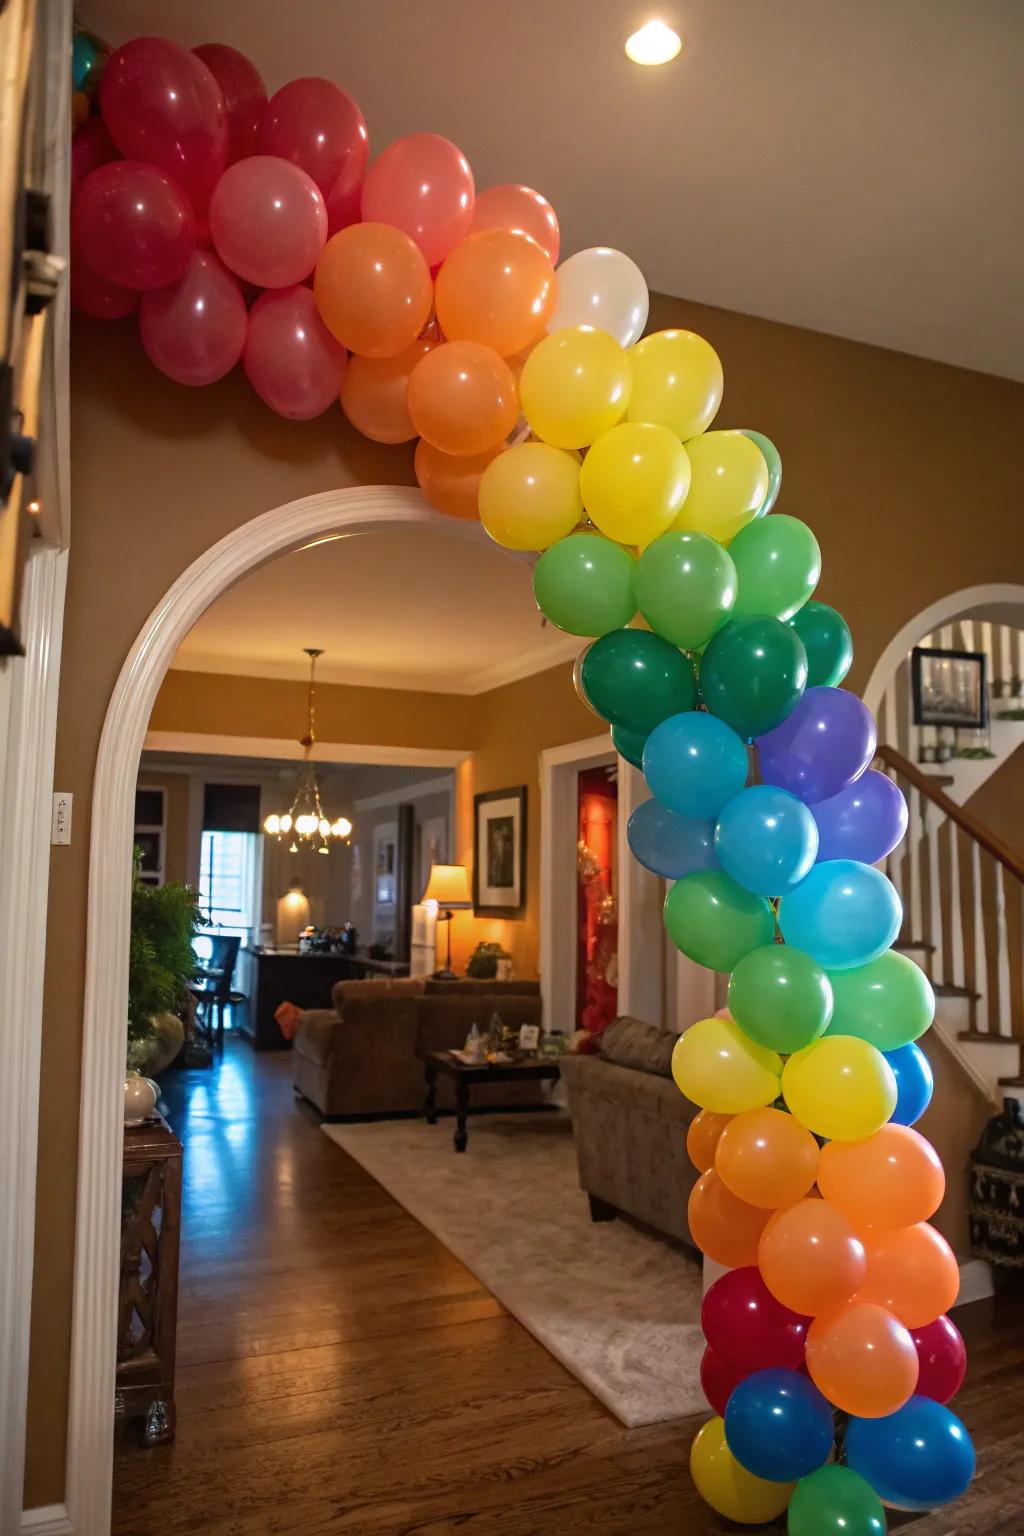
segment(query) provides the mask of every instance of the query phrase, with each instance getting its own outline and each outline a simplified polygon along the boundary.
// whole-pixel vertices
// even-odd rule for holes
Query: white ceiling
[[[420,529],[406,528],[330,539],[270,562],[223,594],[190,631],[174,659],[175,669],[270,677],[305,678],[308,668],[303,647],[322,647],[316,675],[326,681],[382,687],[474,694],[573,657],[584,643],[543,624],[532,597],[530,562],[505,555],[481,533],[479,543]]]
[[[480,186],[512,179],[532,184],[551,198],[563,222],[563,251],[603,242],[623,248],[641,264],[652,287],[676,295],[1011,377],[1024,378],[1024,305],[1020,281],[1024,226],[1024,135],[1021,131],[1021,82],[1024,77],[1024,4],[1019,0],[669,0],[638,5],[628,0],[430,0],[172,0],[81,0],[80,17],[112,41],[159,31],[187,44],[223,40],[251,55],[271,88],[304,73],[332,76],[361,102],[376,148],[409,131],[431,129],[453,137],[472,160]],[[665,16],[683,35],[683,52],[673,64],[650,71],[629,63],[621,50],[625,37],[652,14]]]

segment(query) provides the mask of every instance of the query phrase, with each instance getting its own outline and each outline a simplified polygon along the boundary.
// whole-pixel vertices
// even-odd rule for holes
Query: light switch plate
[[[67,845],[71,843],[72,814],[73,795],[68,792],[54,792],[52,810],[51,835],[51,843],[55,845]]]

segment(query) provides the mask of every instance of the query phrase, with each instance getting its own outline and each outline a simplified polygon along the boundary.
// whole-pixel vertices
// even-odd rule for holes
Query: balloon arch
[[[337,404],[360,432],[380,443],[416,441],[415,472],[428,501],[448,515],[477,518],[500,545],[537,552],[535,599],[552,624],[587,641],[574,675],[582,699],[609,724],[618,753],[642,769],[653,796],[631,815],[627,839],[636,858],[671,883],[663,914],[669,937],[690,959],[728,976],[728,1007],[686,1029],[673,1053],[674,1080],[699,1109],[687,1139],[699,1176],[688,1206],[693,1240],[728,1271],[706,1293],[701,1379],[714,1415],[695,1436],[690,1465],[699,1492],[720,1515],[748,1524],[786,1517],[797,1536],[884,1532],[883,1502],[921,1511],[955,1498],[969,1485],[975,1457],[965,1428],[946,1405],[964,1380],[964,1343],[946,1314],[958,1295],[958,1263],[929,1220],[943,1198],[944,1172],[932,1147],[912,1126],[930,1099],[930,1072],[916,1041],[932,1023],[934,998],[924,974],[892,946],[903,919],[897,891],[875,866],[904,836],[908,813],[897,786],[872,768],[876,728],[862,701],[840,687],[852,661],[850,633],[840,614],[812,598],[821,571],[818,542],[803,521],[774,511],[782,470],[776,447],[756,430],[710,430],[723,394],[722,364],[707,340],[681,329],[647,334],[648,288],[629,256],[603,247],[559,261],[559,221],[543,195],[521,185],[477,189],[466,156],[433,132],[399,138],[370,161],[366,122],[353,99],[327,79],[295,79],[269,98],[252,63],[224,44],[187,51],[164,39],[140,38],[112,52],[81,31],[74,50],[72,302],[98,319],[137,315],[141,344],[156,367],[181,385],[210,385],[238,364],[272,411],[307,420]]]

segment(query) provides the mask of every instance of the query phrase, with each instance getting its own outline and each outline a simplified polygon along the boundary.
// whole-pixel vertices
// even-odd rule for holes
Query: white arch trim
[[[994,583],[974,586],[947,594],[923,610],[900,629],[884,650],[875,665],[863,694],[864,702],[873,714],[877,713],[883,697],[900,664],[923,636],[979,607],[1003,603],[1024,605],[1024,585],[1013,583]]]
[[[223,591],[262,564],[324,534],[355,535],[387,527],[428,528],[496,550],[479,523],[447,517],[428,508],[419,490],[390,487],[354,487],[312,495],[265,513],[225,536],[184,570],[150,614],[122,668],[106,713],[94,778],[89,867],[70,1392],[65,1513],[47,1529],[75,1532],[75,1536],[108,1536],[110,1521],[120,1217],[119,1197],[123,1112],[130,892],[134,791],[144,739],[159,687],[182,640],[203,612]],[[531,556],[500,550],[506,557],[531,564]]]

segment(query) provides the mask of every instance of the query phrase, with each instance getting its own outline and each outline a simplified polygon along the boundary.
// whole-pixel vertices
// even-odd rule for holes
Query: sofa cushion
[[[672,1053],[678,1037],[676,1033],[629,1016],[620,1016],[610,1023],[600,1036],[600,1052],[604,1060],[619,1066],[670,1078]]]
[[[332,989],[332,1001],[335,1011],[341,1016],[346,1000],[356,1000],[399,997],[420,997],[424,991],[424,978],[406,978],[376,977],[336,982]]]
[[[481,995],[492,994],[499,995],[540,996],[540,983],[536,980],[503,980],[476,978],[432,978],[426,978],[426,991],[428,995]]]
[[[339,1026],[337,1015],[333,1010],[308,1010],[301,1014],[294,1040],[294,1051],[321,1067],[327,1066],[331,1050],[333,1035]]]

